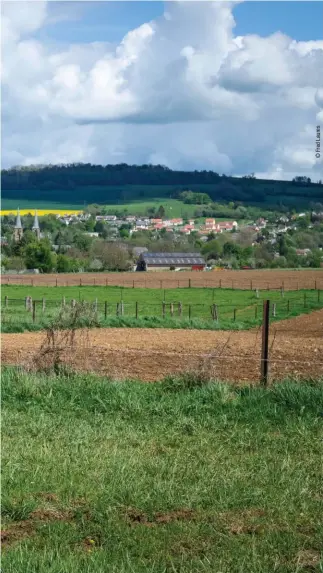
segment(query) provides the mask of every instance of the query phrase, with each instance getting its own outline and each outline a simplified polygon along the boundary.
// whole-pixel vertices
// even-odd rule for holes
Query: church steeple
[[[23,230],[20,215],[20,211],[18,206],[16,221],[14,229],[14,238],[15,242],[19,242],[21,239],[23,235]]]
[[[32,230],[36,235],[38,240],[40,239],[40,230],[38,218],[37,211],[36,209],[35,214],[34,221],[33,225]]]

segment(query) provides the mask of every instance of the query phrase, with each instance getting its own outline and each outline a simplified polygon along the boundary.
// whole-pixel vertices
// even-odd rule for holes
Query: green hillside
[[[63,205],[83,205],[87,203],[112,204],[127,204],[134,201],[146,201],[164,198],[176,199],[182,191],[188,190],[207,193],[212,201],[238,201],[245,204],[260,206],[279,206],[283,205],[304,208],[311,203],[323,202],[323,184],[313,183],[303,176],[294,181],[259,180],[251,176],[240,178],[221,176],[213,171],[173,171],[165,167],[156,165],[131,166],[124,164],[103,166],[87,164],[76,164],[59,166],[33,166],[2,170],[1,175],[3,200],[18,200],[51,202]]]

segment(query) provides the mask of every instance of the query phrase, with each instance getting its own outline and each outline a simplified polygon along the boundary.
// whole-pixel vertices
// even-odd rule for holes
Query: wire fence
[[[112,321],[130,321],[129,326],[134,325],[138,320],[138,326],[142,326],[142,322],[146,322],[148,326],[159,325],[190,328],[189,326],[208,329],[250,327],[261,323],[263,319],[263,301],[253,296],[257,299],[234,304],[210,302],[192,303],[177,301],[156,300],[155,302],[117,300],[119,301],[105,300],[79,301],[66,297],[59,300],[43,299],[34,299],[30,296],[23,298],[10,298],[6,295],[1,302],[1,325],[24,325],[33,324],[41,326],[45,326],[60,313],[63,308],[75,306],[81,302],[91,308],[94,313],[98,325],[103,325]],[[271,308],[271,321],[277,321],[311,311],[323,308],[323,295],[321,290],[304,292],[290,298],[282,291],[280,300],[272,301]]]
[[[94,274],[42,275],[1,275],[1,285],[46,286],[64,287],[81,286],[120,286],[126,288],[144,288],[163,289],[186,288],[217,288],[251,290],[257,289],[262,290],[314,290],[323,289],[323,271],[293,271],[282,274],[273,272],[272,276],[264,276],[264,271],[219,271],[210,273],[195,272],[195,276],[184,277],[178,276],[182,273],[175,273],[176,277],[166,278],[157,272],[149,273],[132,273]]]
[[[54,348],[49,349],[59,361],[77,371],[95,373],[116,380],[138,380],[150,382],[189,372],[200,378],[213,379],[243,383],[260,383],[263,379],[263,325],[248,331],[230,332],[218,331],[210,332],[183,330],[164,330],[142,329],[138,330],[124,329],[106,329],[99,331],[88,330],[88,338],[81,339],[77,337],[73,345],[59,344]],[[323,378],[323,332],[322,321],[312,320],[312,315],[298,317],[294,326],[280,330],[280,323],[271,323],[269,328],[267,365],[269,381],[291,378],[297,379]],[[2,350],[4,363],[21,365],[25,368],[32,364],[34,355],[39,356],[38,348],[45,338],[43,333],[27,334],[20,345],[15,341],[12,345],[5,343]]]

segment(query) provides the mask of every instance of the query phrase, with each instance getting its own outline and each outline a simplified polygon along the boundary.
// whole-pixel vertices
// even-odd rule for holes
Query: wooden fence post
[[[106,281],[106,288],[108,285],[108,279],[106,279],[105,283]]]
[[[263,306],[263,314],[262,337],[261,360],[261,384],[266,388],[268,384],[269,374],[268,364],[269,354],[269,322],[270,304],[270,300],[265,300]]]
[[[220,279],[219,282],[219,288],[222,288],[222,279]]]
[[[162,303],[162,317],[165,318],[165,309],[166,305],[164,301]]]
[[[34,285],[34,281],[32,278],[31,283],[32,288]]]
[[[35,322],[36,316],[36,301],[33,301],[32,306],[32,316],[33,322]]]
[[[253,282],[251,279],[250,284],[250,290],[253,290]]]
[[[136,300],[135,307],[135,314],[137,320],[138,318],[138,303]]]
[[[104,306],[104,316],[106,320],[107,318],[107,301],[105,301]]]
[[[180,302],[178,302],[178,314],[181,318],[182,314],[182,303]]]
[[[281,290],[281,297],[284,297],[284,289],[282,285]]]

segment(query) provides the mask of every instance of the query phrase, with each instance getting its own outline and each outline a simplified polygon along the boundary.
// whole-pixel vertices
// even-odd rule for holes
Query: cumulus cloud
[[[108,42],[62,45],[37,40],[36,32],[44,28],[49,20],[48,4],[41,0],[36,2],[2,2],[2,98],[3,130],[2,163],[4,167],[14,164],[84,161],[108,163],[129,162],[162,163],[174,168],[196,169],[213,169],[222,173],[243,174],[251,171],[274,178],[288,178],[298,174],[305,174],[315,179],[320,177],[321,166],[315,157],[315,123],[322,120],[322,91],[318,70],[323,69],[323,42],[299,42],[280,33],[265,37],[255,36],[235,37],[234,2],[166,2],[164,15],[129,32],[117,47]]]

